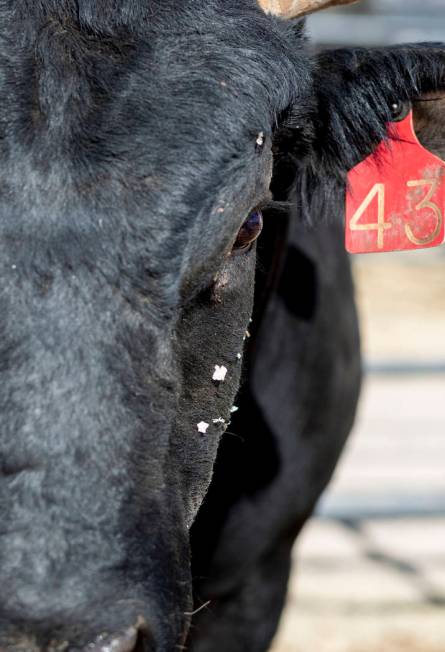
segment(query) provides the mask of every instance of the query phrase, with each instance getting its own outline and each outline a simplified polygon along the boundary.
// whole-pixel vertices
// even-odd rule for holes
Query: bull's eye
[[[242,226],[239,232],[233,247],[233,253],[240,253],[250,250],[254,242],[257,240],[261,233],[263,228],[263,217],[262,213],[258,208],[252,212]]]
[[[390,106],[391,114],[391,118],[393,122],[399,122],[403,120],[407,117],[411,110],[411,105],[409,102],[399,101],[393,101]]]

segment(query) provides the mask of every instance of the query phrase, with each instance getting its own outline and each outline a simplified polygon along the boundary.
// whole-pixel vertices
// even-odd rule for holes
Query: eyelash
[[[270,198],[267,198],[261,202],[254,210],[258,210],[262,212],[271,211],[282,212],[287,211],[291,204],[288,202],[277,201]]]

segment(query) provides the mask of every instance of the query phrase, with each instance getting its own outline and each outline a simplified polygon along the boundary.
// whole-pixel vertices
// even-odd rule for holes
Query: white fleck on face
[[[215,370],[213,376],[213,380],[219,382],[224,382],[226,378],[228,371],[228,370],[225,366],[221,366],[215,365]]]
[[[203,421],[197,424],[197,426],[198,432],[201,434],[207,434],[207,431],[210,425],[210,424],[207,423]]]
[[[265,142],[265,136],[264,132],[260,132],[258,135],[256,142],[257,146],[259,147],[263,147]]]

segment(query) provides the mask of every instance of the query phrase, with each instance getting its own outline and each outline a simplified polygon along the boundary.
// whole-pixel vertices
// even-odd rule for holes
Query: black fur
[[[366,67],[367,53],[337,54],[314,63],[306,54],[303,27],[264,16],[254,0],[6,0],[0,4],[0,270],[0,586],[0,646],[11,652],[80,650],[102,632],[120,633],[142,616],[148,625],[136,649],[168,652],[185,643],[193,604],[189,532],[209,486],[224,426],[212,420],[228,419],[242,371],[238,357],[252,310],[256,251],[230,255],[238,230],[250,211],[268,196],[275,146],[274,194],[317,217],[314,205],[323,206],[330,178],[340,179],[350,161],[341,143],[348,133],[357,158],[371,150],[384,128],[386,114],[377,101],[377,78],[388,91],[396,67],[406,97],[438,87],[443,55],[438,48],[369,55],[379,68],[378,78]],[[195,599],[215,594],[223,610],[218,622],[196,623],[187,645],[198,650],[265,651],[274,631],[284,595],[292,542],[329,478],[352,421],[359,381],[358,342],[349,270],[337,226],[306,232],[297,208],[268,216],[271,226],[260,259],[255,329],[247,358],[240,416],[229,429],[247,440],[248,455],[222,447],[214,483],[191,540],[197,573],[207,575],[206,584],[195,582]],[[373,107],[368,137],[363,119],[356,134],[346,119],[348,105]],[[350,80],[342,98],[327,86],[335,72],[342,79],[343,71]],[[212,376],[216,364],[228,367],[227,382],[214,384]],[[303,288],[296,293],[288,274],[301,271]],[[204,526],[209,513],[219,528],[211,537]],[[237,454],[252,466],[245,482]],[[435,73],[415,75],[419,61]],[[200,420],[211,424],[205,436],[197,432]],[[264,148],[255,145],[260,131],[267,135]],[[220,498],[233,478],[229,499]],[[258,448],[252,425],[262,438]]]
[[[317,56],[314,81],[317,100],[311,128],[310,146],[307,157],[301,158],[301,152],[307,150],[306,135],[302,128],[295,130],[295,120],[290,110],[286,123],[276,136],[276,171],[274,177],[274,191],[280,199],[288,198],[291,187],[297,186],[293,199],[298,203],[299,215],[310,221],[331,219],[334,214],[342,215],[342,209],[330,202],[342,200],[346,173],[372,152],[375,147],[389,136],[387,125],[392,119],[391,105],[395,102],[414,102],[425,94],[443,90],[445,86],[445,53],[443,44],[426,43],[371,49],[356,48],[328,51]]]
[[[169,651],[183,639],[192,605],[188,530],[207,490],[223,425],[212,420],[229,418],[242,366],[237,358],[252,309],[255,250],[230,257],[231,245],[249,212],[267,196],[272,164],[271,134],[281,113],[296,101],[305,115],[311,92],[311,65],[291,27],[268,19],[252,0],[241,6],[238,1],[142,2],[10,0],[0,6],[0,138],[2,200],[0,216],[1,314],[0,453],[1,460],[0,637],[7,649],[20,650],[67,641],[71,649],[80,649],[103,631],[120,632],[144,615],[149,627],[146,645]],[[226,383],[212,383],[214,365],[225,365],[229,371]],[[262,152],[255,144],[261,130],[268,138]],[[196,428],[201,420],[211,424],[205,437]]]

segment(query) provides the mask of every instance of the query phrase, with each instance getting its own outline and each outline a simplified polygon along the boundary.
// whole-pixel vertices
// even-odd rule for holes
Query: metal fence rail
[[[309,30],[315,42],[322,46],[336,47],[346,45],[378,46],[392,43],[434,41],[445,42],[445,6],[443,0],[374,0],[369,0],[351,8],[317,14],[309,19]]]

